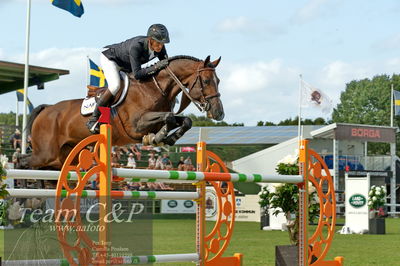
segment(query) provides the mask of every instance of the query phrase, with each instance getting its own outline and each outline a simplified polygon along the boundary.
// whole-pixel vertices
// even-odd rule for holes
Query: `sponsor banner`
[[[196,148],[194,147],[181,147],[181,152],[196,152]]]
[[[247,195],[243,196],[238,196],[235,198],[236,202],[236,218],[235,216],[236,221],[243,221],[260,222],[260,206],[258,202],[259,200],[259,196],[257,195]]]
[[[161,200],[161,213],[165,214],[170,213],[182,213],[180,214],[187,213],[196,213],[196,204],[194,201],[190,200]]]
[[[247,195],[243,196],[235,196],[236,211],[235,220],[238,221],[247,221],[260,222],[260,207],[258,203],[259,198],[258,195]],[[217,219],[218,209],[218,201],[216,193],[214,187],[206,187],[206,220],[210,221],[214,221]],[[222,206],[224,203],[224,198],[222,201]]]
[[[206,187],[206,194],[205,199],[206,205],[205,212],[206,220],[212,221],[216,221],[218,209],[218,201],[216,193],[214,188],[212,187]]]
[[[345,206],[345,218],[346,216],[345,226],[349,228],[350,232],[359,233],[365,232],[369,230],[369,219],[368,198],[368,194],[370,186],[370,180],[369,175],[362,177],[357,177],[353,178],[346,175],[345,184],[345,193],[346,197]]]
[[[355,140],[373,142],[395,142],[395,130],[397,130],[393,128],[375,127],[365,126],[357,125],[359,126],[351,125],[339,125],[335,130],[335,138],[339,140]]]

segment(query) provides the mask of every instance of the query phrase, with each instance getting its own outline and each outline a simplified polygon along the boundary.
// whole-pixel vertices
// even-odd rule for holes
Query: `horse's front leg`
[[[172,146],[176,143],[176,141],[184,135],[192,126],[192,120],[188,117],[184,117],[176,116],[174,117],[176,122],[175,124],[177,125],[175,128],[179,126],[180,126],[176,131],[171,134],[166,136],[162,141],[166,144]]]

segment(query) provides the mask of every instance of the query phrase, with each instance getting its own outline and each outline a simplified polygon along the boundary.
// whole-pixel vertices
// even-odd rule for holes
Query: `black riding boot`
[[[98,122],[99,116],[100,118],[101,113],[98,107],[105,107],[109,106],[113,97],[112,93],[107,89],[101,96],[97,103],[96,107],[92,115],[88,120],[86,124],[86,125],[91,132],[95,134],[99,132],[100,128],[100,124]]]

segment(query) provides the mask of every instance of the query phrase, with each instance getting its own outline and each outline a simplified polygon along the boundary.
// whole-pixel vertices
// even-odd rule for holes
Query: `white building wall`
[[[276,173],[275,169],[279,160],[283,159],[286,155],[291,154],[295,154],[295,150],[298,149],[298,138],[294,138],[266,149],[260,151],[239,159],[232,162],[232,169],[237,172],[250,174],[251,173],[274,174]]]

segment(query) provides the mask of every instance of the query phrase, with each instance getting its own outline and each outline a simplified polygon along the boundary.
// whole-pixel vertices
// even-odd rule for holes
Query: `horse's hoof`
[[[150,134],[143,136],[142,140],[142,144],[145,146],[151,145],[155,145],[154,141],[155,137],[155,134],[151,133]]]

